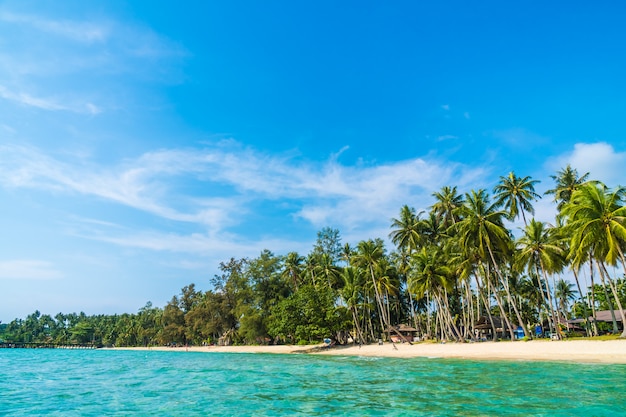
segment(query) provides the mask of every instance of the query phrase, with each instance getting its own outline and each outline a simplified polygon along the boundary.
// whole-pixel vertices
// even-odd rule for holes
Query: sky
[[[190,282],[206,291],[222,260],[258,256],[264,248],[282,256],[293,250],[307,255],[322,227],[339,229],[344,244],[389,236],[391,220],[404,204],[425,211],[434,203],[432,193],[449,184],[463,192],[483,188],[489,190],[511,171],[541,181],[536,188],[540,194],[554,185],[551,176],[567,164],[611,186],[625,184],[622,168],[626,162],[626,25],[626,6],[621,2],[552,1],[501,2],[325,1],[312,2],[36,1],[0,1],[0,320],[5,323],[33,312],[105,314],[136,312],[149,301],[160,308]],[[555,210],[550,195],[534,203],[538,220],[553,221]]]

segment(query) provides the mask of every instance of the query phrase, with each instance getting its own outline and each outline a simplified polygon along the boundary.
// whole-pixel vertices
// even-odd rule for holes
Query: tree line
[[[388,250],[383,239],[362,240],[355,245],[343,244],[338,229],[326,228],[319,231],[313,249],[306,256],[293,251],[281,256],[264,249],[257,258],[231,259],[220,264],[209,291],[198,291],[193,283],[185,287],[162,308],[147,304],[134,314],[109,315],[59,314],[53,317],[37,311],[25,318],[0,326],[0,339],[17,342],[89,343],[122,346],[297,343],[308,344],[331,338],[340,343],[363,343],[392,338],[400,323],[414,327],[421,338],[466,341],[482,337],[514,339],[520,330],[529,339],[539,335],[534,331],[538,326],[557,339],[573,331],[568,319],[582,318],[575,329],[579,334],[593,336],[607,332],[618,333],[619,322],[626,323],[625,311],[626,297],[626,187],[611,188],[578,172],[569,165],[552,176],[555,186],[545,193],[553,197],[558,212],[552,225],[535,219],[533,203],[543,197],[534,191],[538,181],[511,173],[501,178],[490,194],[485,188],[460,194],[455,186],[447,186],[432,194],[435,202],[428,211],[418,212],[406,204],[391,222],[389,238],[394,247]],[[611,310],[612,322],[604,323],[586,319],[596,316],[596,310]],[[510,227],[520,218],[525,226],[515,235]]]

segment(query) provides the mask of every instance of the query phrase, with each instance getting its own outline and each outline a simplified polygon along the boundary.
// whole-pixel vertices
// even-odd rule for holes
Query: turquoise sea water
[[[0,416],[176,416],[253,415],[257,416],[310,415],[478,416],[487,415],[584,416],[626,416],[626,365],[577,364],[534,362],[486,362],[419,358],[407,359],[291,355],[141,351],[0,349]]]

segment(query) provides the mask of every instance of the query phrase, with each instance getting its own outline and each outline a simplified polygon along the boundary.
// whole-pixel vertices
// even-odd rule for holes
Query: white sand
[[[274,346],[239,346],[217,347],[219,346],[179,348],[158,347],[152,348],[127,348],[133,350],[149,350],[205,352],[250,353],[273,353],[282,354],[305,353],[327,355],[396,357],[408,358],[413,357],[459,358],[466,359],[491,360],[565,361],[591,363],[615,363],[626,364],[626,340],[596,341],[591,340],[539,341],[464,343],[449,343],[443,344],[423,342],[410,345],[406,343],[393,345],[390,343],[359,346],[336,346],[330,349],[321,347],[324,345],[308,346],[294,346],[290,345]]]

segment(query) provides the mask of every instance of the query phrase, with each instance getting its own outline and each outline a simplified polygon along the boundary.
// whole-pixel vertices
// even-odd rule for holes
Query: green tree
[[[507,177],[500,177],[500,183],[494,187],[495,204],[499,207],[503,207],[507,211],[509,220],[513,220],[521,214],[524,224],[527,225],[526,218],[524,212],[534,214],[534,209],[532,205],[532,201],[542,197],[534,191],[534,185],[540,181],[533,180],[528,176],[522,178],[515,175],[512,171]]]
[[[297,252],[289,252],[285,258],[283,262],[283,269],[281,275],[284,279],[292,283],[294,291],[298,291],[299,286],[302,279],[304,257],[300,256]]]
[[[545,223],[531,219],[530,224],[525,228],[522,236],[518,239],[517,244],[518,250],[515,261],[518,266],[522,268],[527,268],[528,273],[543,278],[543,284],[539,278],[538,282],[541,284],[540,294],[546,297],[545,303],[548,305],[551,319],[549,323],[551,329],[558,329],[557,324],[557,318],[554,305],[551,294],[548,275],[559,272],[564,268],[565,262],[565,252],[563,248],[559,243],[558,236],[554,229],[546,227]]]
[[[586,173],[579,177],[577,170],[572,168],[569,163],[565,168],[558,171],[556,175],[552,175],[551,177],[555,182],[555,188],[547,190],[544,194],[554,195],[554,200],[557,204],[557,210],[561,210],[565,204],[569,202],[573,193],[582,185],[588,181],[589,173]]]
[[[444,186],[440,191],[432,194],[436,201],[431,208],[438,218],[442,220],[444,227],[449,227],[457,222],[458,220],[457,210],[463,205],[464,200],[462,195],[458,194],[457,187]]]
[[[496,258],[496,252],[502,256],[508,256],[511,252],[512,243],[510,234],[503,224],[502,220],[506,215],[505,211],[498,210],[498,205],[490,203],[488,195],[484,189],[466,194],[464,204],[459,210],[462,220],[456,223],[454,228],[461,247],[464,251],[476,249],[476,253],[479,257],[480,262],[490,265],[496,273],[506,293],[507,298],[515,313],[520,324],[523,328],[526,336],[530,337],[516,305],[513,301],[507,282],[502,274],[501,269]],[[514,338],[513,330],[499,297],[494,293],[503,319],[509,327],[510,337]]]
[[[421,213],[416,214],[415,209],[405,205],[401,209],[399,218],[392,219],[392,231],[389,236],[394,244],[401,250],[406,251],[409,255],[421,245],[422,237],[420,227],[420,217]]]
[[[570,255],[574,263],[579,263],[591,253],[600,266],[600,275],[604,282],[605,276],[605,264],[614,265],[621,263],[626,276],[626,261],[622,248],[626,239],[626,208],[623,203],[626,195],[626,188],[620,187],[610,191],[603,185],[596,183],[587,183],[582,185],[572,194],[570,202],[563,206],[562,213],[567,218],[567,229],[571,234]],[[626,316],[623,309],[613,280],[607,275],[607,280],[619,309],[623,323],[626,323]],[[626,338],[626,325],[621,335]]]
[[[561,279],[556,282],[555,289],[555,297],[561,313],[565,319],[569,319],[569,306],[570,302],[576,299],[576,294],[577,292],[574,288],[574,284],[570,282],[563,279]]]
[[[386,312],[387,310],[385,306],[383,297],[379,290],[379,285],[377,281],[381,278],[381,265],[385,255],[384,246],[382,241],[367,240],[359,242],[357,246],[357,251],[353,258],[353,262],[358,266],[366,270],[371,279],[372,287],[374,291],[377,310],[381,328],[381,332],[387,332],[389,338],[390,326]]]

